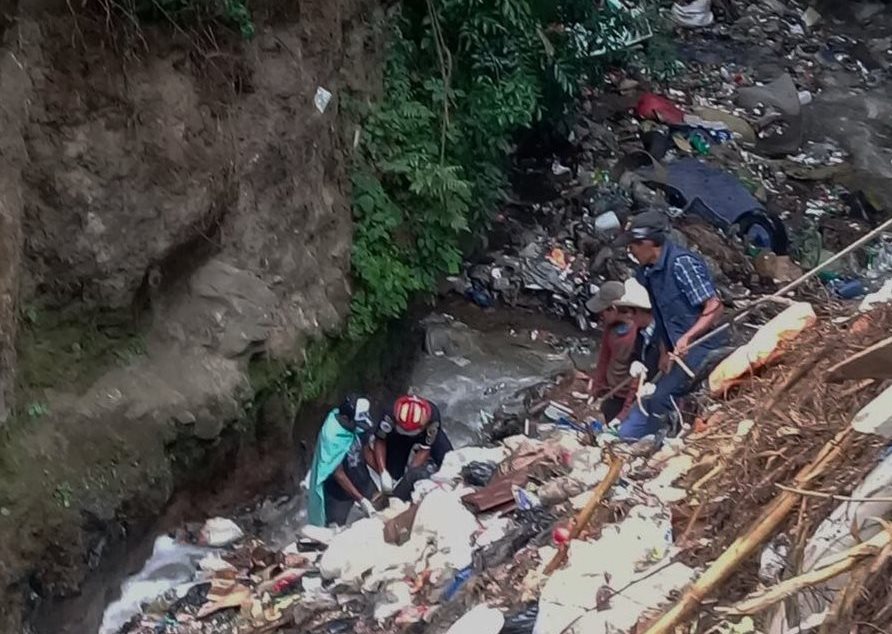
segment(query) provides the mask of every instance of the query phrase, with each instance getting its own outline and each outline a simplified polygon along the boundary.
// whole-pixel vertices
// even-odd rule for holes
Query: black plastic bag
[[[211,588],[211,582],[197,584],[191,587],[184,596],[180,598],[170,606],[169,613],[174,614],[186,611],[189,607],[197,609],[206,603],[208,594]]]
[[[494,476],[498,469],[498,465],[493,462],[487,462],[473,461],[463,468],[461,474],[466,484],[471,486],[482,487],[486,486]]]
[[[504,537],[474,553],[474,567],[480,571],[492,568],[501,564],[514,556],[517,552],[531,543],[537,547],[543,545],[551,540],[551,530],[557,518],[547,509],[539,508],[526,511],[516,511],[509,516],[518,523],[508,529]]]
[[[532,634],[539,610],[539,606],[538,602],[532,602],[526,604],[519,609],[505,616],[505,622],[500,634]]]

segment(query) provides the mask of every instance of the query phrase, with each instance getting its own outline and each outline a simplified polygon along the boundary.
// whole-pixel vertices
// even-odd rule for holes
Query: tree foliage
[[[648,16],[623,9],[618,0],[609,0],[603,7],[590,0],[429,0],[405,4],[392,29],[384,77],[384,97],[363,113],[362,140],[352,175],[355,232],[352,262],[355,285],[350,330],[354,337],[371,332],[384,320],[401,315],[414,293],[430,291],[444,274],[457,274],[461,259],[460,242],[465,233],[485,229],[489,215],[505,189],[507,163],[515,133],[542,119],[563,116],[584,84],[597,81],[604,67],[626,48],[623,43],[640,28]]]

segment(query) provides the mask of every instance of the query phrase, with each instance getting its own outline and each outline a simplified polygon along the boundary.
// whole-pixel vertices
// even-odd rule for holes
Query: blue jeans
[[[657,433],[667,425],[669,416],[674,407],[672,399],[677,399],[688,392],[693,387],[689,377],[677,364],[673,364],[671,371],[656,382],[654,394],[643,401],[650,414],[645,414],[636,404],[630,411],[620,425],[619,432],[620,438],[632,440],[636,440],[648,435]],[[687,365],[696,373],[712,350],[699,347],[688,353],[684,360]]]

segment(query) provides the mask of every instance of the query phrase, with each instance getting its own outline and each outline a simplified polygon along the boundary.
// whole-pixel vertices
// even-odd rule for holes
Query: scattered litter
[[[215,517],[206,521],[200,532],[200,543],[213,547],[221,547],[226,546],[238,540],[243,537],[243,532],[232,520],[219,517]]]
[[[505,618],[499,610],[481,605],[474,608],[457,621],[447,632],[447,634],[498,634],[503,631],[503,627],[505,624]]]
[[[333,96],[331,92],[322,87],[318,87],[314,96],[314,102],[315,106],[320,113],[324,113],[328,106]]]
[[[712,25],[714,21],[714,16],[711,10],[711,0],[696,0],[685,5],[675,3],[672,7],[672,17],[676,24],[690,28],[706,27]]]

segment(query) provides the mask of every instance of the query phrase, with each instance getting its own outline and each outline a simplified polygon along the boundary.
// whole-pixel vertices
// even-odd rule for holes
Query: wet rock
[[[172,336],[181,341],[184,345],[199,342],[226,357],[236,357],[258,351],[269,337],[275,323],[273,315],[277,302],[276,296],[261,278],[252,273],[215,259],[199,269],[190,279],[188,297],[177,303],[167,316],[167,327]]]

